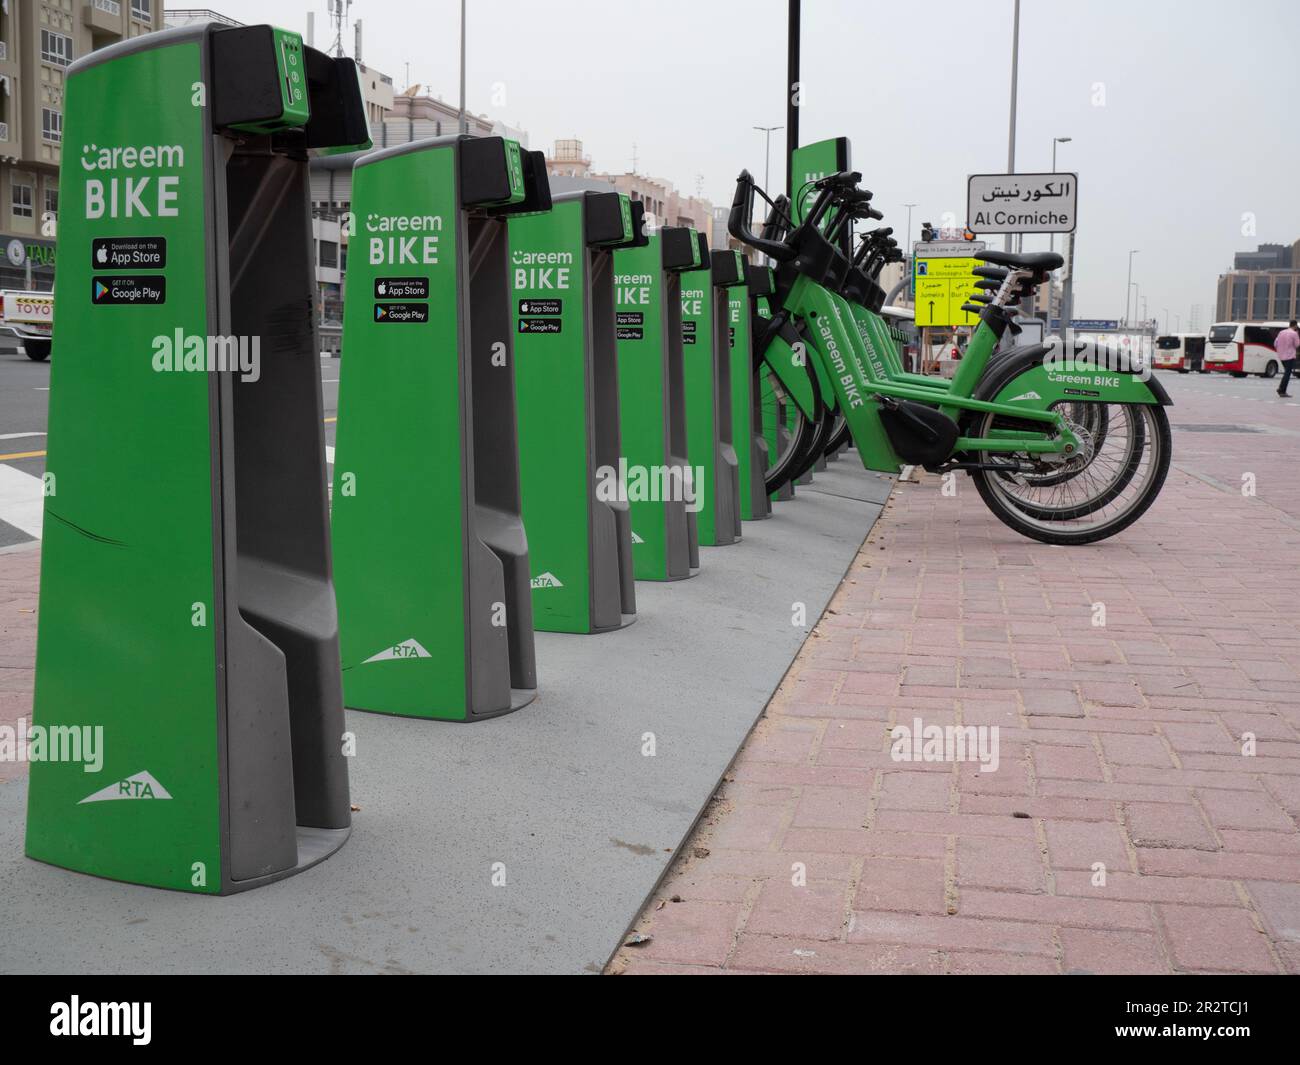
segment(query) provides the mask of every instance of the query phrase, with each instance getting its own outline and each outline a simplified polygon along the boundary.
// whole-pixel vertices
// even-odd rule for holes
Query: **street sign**
[[[971,175],[968,180],[967,225],[975,233],[1067,233],[1076,230],[1077,173],[1002,174]]]
[[[935,327],[972,326],[978,323],[978,317],[960,309],[976,291],[977,279],[971,271],[981,263],[972,256],[985,249],[985,243],[977,241],[937,241],[913,243],[913,278],[915,321],[916,327]]]
[[[1090,331],[1102,331],[1117,330],[1120,324],[1118,320],[1084,319],[1070,319],[1070,328],[1077,330]],[[1060,328],[1060,319],[1053,319],[1050,327],[1055,330]]]

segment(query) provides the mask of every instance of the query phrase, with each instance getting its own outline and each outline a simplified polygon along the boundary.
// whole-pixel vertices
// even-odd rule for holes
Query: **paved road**
[[[36,363],[19,353],[0,351],[0,549],[40,538],[41,480],[45,466],[48,401],[51,367],[50,362]],[[321,372],[327,446],[333,446],[340,360],[322,359]]]

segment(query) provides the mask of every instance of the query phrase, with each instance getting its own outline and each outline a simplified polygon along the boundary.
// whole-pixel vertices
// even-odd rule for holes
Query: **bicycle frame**
[[[814,354],[813,368],[821,370],[820,378],[827,379],[865,467],[884,472],[898,472],[902,464],[891,445],[880,418],[876,397],[913,401],[939,407],[943,413],[955,419],[961,411],[992,413],[1043,425],[1043,433],[999,431],[991,437],[959,437],[953,453],[969,451],[1040,454],[1074,453],[1081,444],[1060,413],[971,398],[973,391],[997,345],[997,333],[981,320],[949,390],[938,396],[934,387],[890,380],[881,374],[869,356],[859,330],[848,325],[857,320],[846,300],[803,274],[798,274],[779,303],[778,315],[783,313],[792,321],[809,323],[804,346]],[[810,392],[804,367],[789,342],[782,341],[773,360],[767,356],[779,336],[763,349],[762,356],[807,417],[814,413],[800,401],[801,393]]]

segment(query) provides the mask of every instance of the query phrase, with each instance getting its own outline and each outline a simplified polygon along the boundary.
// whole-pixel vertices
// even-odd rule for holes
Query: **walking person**
[[[1284,371],[1278,390],[1278,396],[1289,398],[1287,388],[1296,365],[1297,350],[1300,346],[1300,329],[1295,318],[1291,318],[1287,328],[1280,331],[1275,341],[1275,350]]]

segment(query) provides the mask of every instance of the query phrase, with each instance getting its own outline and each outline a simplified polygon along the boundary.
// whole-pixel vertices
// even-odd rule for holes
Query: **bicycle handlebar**
[[[737,179],[737,186],[728,218],[728,231],[731,236],[780,262],[787,262],[795,257],[796,251],[783,241],[770,239],[755,235],[750,228],[755,194],[755,181],[747,170],[743,170]]]

